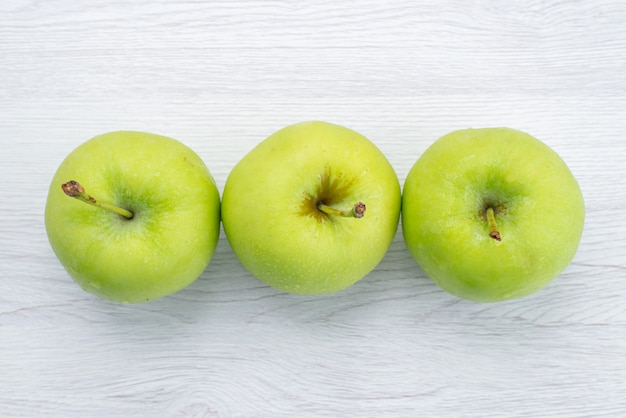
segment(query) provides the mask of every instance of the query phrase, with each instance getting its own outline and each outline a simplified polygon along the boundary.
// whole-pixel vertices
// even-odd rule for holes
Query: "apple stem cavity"
[[[317,205],[318,210],[328,215],[332,215],[341,217],[354,218],[361,218],[364,216],[366,209],[366,205],[362,202],[357,202],[354,207],[349,210],[339,210],[335,208],[329,206],[321,202],[318,202]]]
[[[486,212],[487,220],[489,228],[489,236],[494,239],[498,241],[502,240],[500,233],[498,230],[497,224],[495,218],[495,212],[493,208],[492,207],[488,207]]]
[[[73,180],[71,180],[61,186],[64,192],[67,196],[75,198],[81,201],[100,208],[111,211],[129,220],[133,218],[134,214],[130,211],[106,202],[98,200],[86,193],[83,186],[79,183]]]

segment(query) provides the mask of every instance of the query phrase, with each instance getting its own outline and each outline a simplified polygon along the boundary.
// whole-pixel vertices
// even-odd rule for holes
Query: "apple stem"
[[[489,234],[490,237],[498,241],[502,240],[500,233],[498,230],[497,224],[495,218],[495,212],[493,208],[489,207],[486,212],[489,229],[490,229]]]
[[[362,202],[357,202],[352,209],[348,210],[339,210],[329,206],[321,202],[318,202],[317,207],[320,211],[324,213],[329,215],[333,215],[343,217],[348,217],[361,218],[365,215],[366,205]]]
[[[72,180],[61,185],[61,187],[66,195],[77,199],[80,201],[90,204],[97,207],[111,211],[128,219],[132,219],[134,215],[132,212],[109,203],[97,200],[93,197],[86,193],[82,185],[74,180]]]

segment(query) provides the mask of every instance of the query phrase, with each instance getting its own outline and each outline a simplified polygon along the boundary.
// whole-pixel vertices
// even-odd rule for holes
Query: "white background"
[[[0,416],[76,416],[345,417],[624,416],[626,412],[626,168],[626,3],[620,0],[576,1],[160,1],[154,2],[1,0],[0,17]],[[388,156],[402,183],[417,157],[437,138],[450,131],[466,127],[507,126],[527,131],[543,140],[564,158],[581,185],[588,208],[584,235],[574,262],[549,286],[531,297],[499,304],[476,304],[447,295],[429,280],[410,257],[399,231],[386,257],[372,273],[351,288],[330,296],[307,297],[283,294],[260,283],[239,264],[223,234],[213,260],[199,280],[178,294],[149,304],[125,306],[104,301],[82,291],[65,272],[49,247],[42,218],[49,182],[62,159],[80,143],[98,134],[124,128],[170,135],[194,149],[210,167],[221,193],[231,167],[258,142],[285,125],[311,118],[343,124],[369,137]]]

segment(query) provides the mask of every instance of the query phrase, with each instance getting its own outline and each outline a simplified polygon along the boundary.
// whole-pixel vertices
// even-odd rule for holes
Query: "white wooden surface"
[[[620,0],[572,1],[186,1],[126,2],[118,0],[84,1],[1,0],[0,15],[0,415],[73,417],[174,416],[267,417],[626,416],[626,120],[626,3]],[[196,284],[171,297],[145,305],[125,306],[102,301],[80,290],[65,273],[48,245],[43,223],[43,211],[49,181],[64,156],[86,139],[109,130],[138,129],[173,136],[195,149],[211,169],[221,191],[231,167],[259,141],[288,123],[317,118],[349,126],[371,138],[387,155],[402,182],[416,158],[436,138],[459,127],[510,126],[535,134],[562,155],[580,182],[587,204],[586,228],[578,254],[566,271],[542,292],[522,300],[486,305],[459,300],[440,291],[412,261],[399,234],[379,268],[348,290],[328,296],[306,297],[282,294],[262,284],[240,267],[223,234],[213,261]]]

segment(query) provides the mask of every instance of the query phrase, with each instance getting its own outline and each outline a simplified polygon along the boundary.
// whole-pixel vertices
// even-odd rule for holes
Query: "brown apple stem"
[[[65,195],[78,199],[78,200],[103,209],[111,211],[128,219],[132,219],[134,215],[131,211],[121,208],[107,202],[98,200],[86,193],[82,185],[74,180],[72,180],[61,185]]]
[[[489,236],[494,239],[498,241],[502,240],[500,233],[498,230],[497,224],[495,218],[495,212],[493,208],[489,207],[486,212],[488,225],[489,227]]]
[[[352,209],[348,210],[339,210],[335,208],[329,206],[321,202],[317,204],[317,209],[326,214],[331,215],[343,217],[348,217],[361,218],[364,216],[366,209],[366,205],[362,202],[357,202]]]

